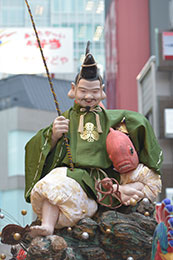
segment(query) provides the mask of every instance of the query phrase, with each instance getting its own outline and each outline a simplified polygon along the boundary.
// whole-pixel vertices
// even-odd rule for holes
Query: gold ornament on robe
[[[116,128],[116,130],[118,130],[126,134],[128,134],[128,131],[126,127],[125,121],[125,117],[123,117],[123,118],[119,124]]]
[[[99,133],[97,132],[97,128],[95,127],[93,123],[89,122],[85,124],[84,128],[83,133],[80,134],[81,139],[85,140],[89,142],[93,142],[98,140],[99,138]]]
[[[96,121],[97,131],[99,133],[103,133],[100,122],[99,114],[97,114],[97,113],[102,111],[101,107],[93,107],[95,108],[91,108],[90,107],[89,112],[91,112],[95,114]],[[87,114],[88,113],[86,108],[81,108],[80,111],[85,113],[83,114],[81,114],[80,117],[79,121],[78,132],[82,134],[84,130],[84,118]]]

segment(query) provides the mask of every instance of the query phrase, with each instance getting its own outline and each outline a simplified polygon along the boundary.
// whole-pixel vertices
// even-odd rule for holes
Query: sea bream
[[[114,130],[113,128],[110,128],[110,131],[107,137],[106,142],[107,151],[110,159],[113,163],[115,170],[122,174],[134,170],[138,166],[139,162],[138,156],[134,146],[128,135],[118,130]]]

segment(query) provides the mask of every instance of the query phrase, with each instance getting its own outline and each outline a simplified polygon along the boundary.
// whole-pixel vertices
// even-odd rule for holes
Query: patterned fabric
[[[129,172],[124,174],[121,174],[121,184],[127,184],[135,182],[140,182],[144,184],[144,191],[145,197],[146,197],[152,201],[155,201],[158,194],[159,192],[160,194],[162,185],[160,175],[154,173],[154,171],[150,169],[146,166],[140,163],[135,170]]]
[[[60,210],[60,214],[58,222],[54,228],[60,228],[65,227],[72,226],[81,219],[87,216],[92,217],[97,210],[97,203],[92,199],[88,198],[86,194],[81,187],[76,181],[71,178],[67,177],[67,167],[60,167],[53,170],[36,184],[33,189],[31,195],[31,201],[33,209],[41,221],[42,215],[42,208],[43,202],[46,198],[52,204],[58,206]]]

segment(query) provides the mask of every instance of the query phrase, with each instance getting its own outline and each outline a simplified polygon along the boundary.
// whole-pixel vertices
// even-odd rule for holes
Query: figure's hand
[[[62,116],[60,116],[56,118],[53,123],[52,134],[52,148],[56,145],[57,141],[61,138],[63,134],[68,132],[69,126],[69,119],[67,119],[64,117]]]
[[[140,182],[134,182],[129,184],[119,185],[119,190],[121,194],[122,203],[127,206],[130,205],[130,199],[135,199],[137,201],[142,200],[140,199],[144,198],[144,194],[143,190],[144,188],[144,184]],[[114,186],[114,190],[116,191],[117,187],[116,183]]]

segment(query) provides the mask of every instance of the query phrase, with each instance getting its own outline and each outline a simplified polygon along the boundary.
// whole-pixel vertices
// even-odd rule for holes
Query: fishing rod
[[[58,116],[60,116],[62,115],[61,111],[59,107],[59,104],[57,100],[56,93],[55,93],[51,77],[49,71],[46,61],[45,56],[44,58],[43,50],[41,46],[41,44],[37,30],[35,24],[31,10],[29,4],[27,0],[25,0],[31,20],[32,24],[36,37],[41,54],[44,65],[48,79],[51,91],[53,95],[54,101],[56,108],[56,110],[58,114]],[[70,149],[70,146],[68,141],[67,134],[63,134],[65,145],[66,145],[67,153],[70,165],[70,169],[72,170],[74,169],[73,160],[72,162],[72,157]]]

